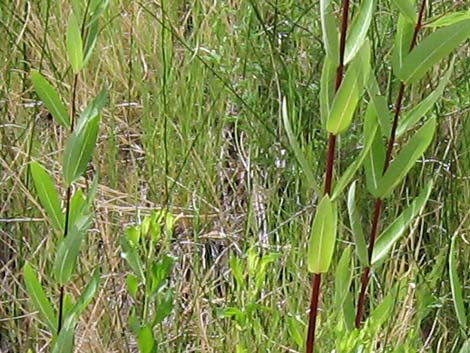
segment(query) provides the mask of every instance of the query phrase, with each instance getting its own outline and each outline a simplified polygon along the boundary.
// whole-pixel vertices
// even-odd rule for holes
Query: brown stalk
[[[309,319],[308,333],[306,345],[306,353],[314,353],[316,324],[320,291],[321,277],[321,273],[315,273],[312,280],[312,293],[310,306]],[[349,0],[343,0],[341,28],[339,64],[336,72],[335,93],[337,92],[341,85],[343,79],[344,67],[344,58],[349,12]],[[330,133],[329,137],[327,161],[326,160],[325,174],[324,193],[329,195],[331,192],[335,155],[336,135]]]
[[[363,320],[365,303],[371,268],[370,265],[372,258],[373,251],[375,243],[380,226],[380,219],[383,201],[380,197],[376,201],[368,248],[368,255],[369,265],[364,268],[360,293],[357,308],[355,323],[356,328],[360,328]],[[401,81],[395,107],[394,118],[390,136],[388,143],[383,173],[386,172],[390,164],[393,152],[393,148],[396,140],[396,132],[403,102],[405,89],[405,83]],[[417,23],[415,27],[409,51],[411,51],[416,45],[418,34],[422,27],[422,23],[424,15],[426,0],[423,0],[420,9]]]

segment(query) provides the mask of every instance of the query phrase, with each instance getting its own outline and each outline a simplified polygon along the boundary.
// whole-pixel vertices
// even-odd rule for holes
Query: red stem
[[[393,148],[396,140],[396,132],[403,102],[405,89],[405,83],[401,81],[395,107],[394,118],[390,136],[388,143],[383,172],[384,174],[386,172],[390,164],[393,152]],[[367,293],[367,289],[370,277],[370,265],[364,268],[360,293],[359,297],[355,322],[356,328],[360,328],[363,320],[365,303]],[[368,255],[369,264],[371,263],[374,246],[380,226],[380,218],[383,201],[380,197],[375,202],[375,208],[372,226],[369,240]],[[419,32],[421,28],[424,15],[426,0],[423,0],[420,9],[417,23],[415,27],[410,47],[410,51],[416,46],[417,38]]]
[[[312,293],[310,307],[308,333],[307,337],[306,350],[307,353],[314,353],[316,324],[318,311],[318,306],[320,294],[321,273],[315,273],[312,283]],[[341,85],[343,79],[344,67],[344,58],[349,12],[349,0],[343,0],[342,15],[341,27],[339,64],[336,72],[335,93],[337,92]],[[335,155],[336,135],[330,133],[329,138],[327,160],[325,170],[325,174],[324,193],[329,195],[331,192]]]

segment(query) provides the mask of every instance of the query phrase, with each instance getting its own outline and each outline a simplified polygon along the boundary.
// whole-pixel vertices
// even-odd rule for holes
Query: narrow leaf
[[[390,136],[391,128],[391,123],[393,119],[388,108],[387,99],[381,94],[378,82],[374,74],[371,72],[366,86],[372,103],[375,114],[378,118],[381,133],[384,138],[388,138]]]
[[[64,216],[62,212],[58,193],[51,178],[42,166],[36,162],[32,162],[30,166],[31,173],[37,194],[40,201],[51,221],[55,229],[62,232],[64,228]]]
[[[151,327],[147,325],[141,328],[138,334],[137,341],[140,353],[154,353],[155,351],[155,346],[156,344]]]
[[[413,2],[410,0],[392,0],[392,2],[397,8],[400,12],[408,21],[412,23],[416,23],[417,18],[416,9]]]
[[[282,103],[282,114],[284,125],[289,142],[292,149],[296,158],[302,169],[307,179],[309,185],[317,192],[320,190],[315,178],[314,174],[310,167],[310,163],[308,163],[306,157],[302,151],[293,133],[289,120],[287,110],[287,104],[285,96]]]
[[[395,75],[398,75],[402,67],[404,58],[409,54],[410,49],[415,26],[414,23],[407,21],[403,15],[400,15],[398,21],[393,50],[392,55],[392,68]]]
[[[404,59],[402,67],[398,75],[399,78],[407,83],[413,83],[422,78],[431,67],[449,54],[465,40],[470,37],[470,19],[468,19],[439,29],[424,39],[418,46],[414,48],[408,56]]]
[[[327,55],[325,57],[322,69],[320,87],[320,112],[322,124],[322,127],[326,128],[326,122],[330,113],[330,109],[335,95],[335,85],[336,69],[333,63]]]
[[[145,277],[142,263],[135,246],[128,238],[125,233],[121,238],[121,255],[127,262],[129,266],[134,273],[140,280],[141,282],[145,282]]]
[[[364,163],[364,167],[366,178],[366,183],[367,189],[372,195],[377,196],[377,192],[384,168],[385,158],[385,150],[383,142],[380,134],[375,134],[373,141],[372,147],[371,147]]]
[[[67,140],[65,144],[63,164],[63,170],[65,183],[69,186],[82,175],[86,168],[88,163],[91,159],[97,140],[100,116],[98,115],[90,119],[81,129],[77,129]]]
[[[349,291],[352,279],[352,271],[353,267],[351,265],[351,247],[347,246],[344,250],[338,263],[335,273],[335,306],[338,308],[342,307],[345,300]]]
[[[335,16],[334,15],[331,0],[320,0],[320,15],[323,38],[323,42],[327,55],[336,67],[339,63],[339,52],[338,33]]]
[[[360,262],[364,266],[369,266],[368,253],[364,233],[360,218],[360,212],[358,212],[356,205],[355,198],[356,182],[353,182],[349,190],[348,195],[347,205],[349,218],[354,240],[356,253]]]
[[[432,189],[433,183],[429,182],[426,186],[407,208],[382,232],[378,238],[374,247],[372,259],[372,266],[383,260],[387,254],[404,233],[413,220],[417,217],[424,207],[430,195]]]
[[[69,59],[72,68],[75,74],[79,72],[82,67],[83,63],[83,45],[81,33],[79,24],[76,17],[72,11],[69,18],[66,42]]]
[[[463,332],[467,332],[467,319],[464,302],[464,299],[462,291],[462,286],[458,274],[457,262],[458,252],[456,248],[456,243],[457,235],[452,237],[450,253],[449,254],[449,269],[450,281],[452,296],[453,301],[456,314],[458,321]]]
[[[347,40],[345,50],[345,64],[349,63],[355,56],[359,50],[362,46],[366,38],[367,34],[372,18],[374,12],[375,4],[375,0],[365,0],[361,2],[361,6],[355,19],[351,27]]]
[[[388,197],[396,186],[400,183],[415,163],[424,153],[432,141],[436,128],[436,118],[431,118],[418,130],[410,140],[407,145],[403,148],[379,181],[379,186],[375,196],[382,198]]]
[[[437,88],[422,101],[409,111],[405,115],[401,120],[399,125],[397,129],[397,136],[400,136],[404,133],[415,124],[424,116],[431,110],[437,101],[442,95],[450,79],[451,75],[453,71],[454,60],[452,60],[449,68],[438,84]]]
[[[308,268],[310,272],[317,273],[323,273],[327,272],[330,266],[335,246],[337,227],[337,216],[335,204],[330,199],[328,195],[325,195],[318,205],[313,223],[311,229],[308,252]]]
[[[23,271],[24,280],[27,292],[32,301],[34,306],[39,312],[49,328],[50,332],[55,333],[57,330],[57,325],[55,313],[53,308],[36,275],[36,273],[28,262],[26,262]]]
[[[62,102],[58,94],[55,90],[43,76],[36,70],[32,70],[31,75],[31,79],[36,92],[57,123],[67,128],[70,128],[70,119],[66,108]]]
[[[92,300],[95,295],[99,285],[100,277],[100,273],[99,269],[96,269],[93,274],[90,280],[85,289],[78,299],[74,306],[72,308],[70,312],[74,314],[78,318]]]
[[[470,19],[470,8],[469,10],[459,11],[449,13],[443,16],[439,15],[434,18],[429,20],[429,24],[425,26],[433,28],[449,26],[458,22]]]

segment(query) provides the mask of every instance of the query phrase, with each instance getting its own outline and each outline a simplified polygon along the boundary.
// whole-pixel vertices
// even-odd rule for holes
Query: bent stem
[[[316,324],[318,311],[318,306],[320,294],[321,273],[315,273],[312,282],[312,293],[310,305],[309,322],[306,349],[307,353],[314,353]],[[335,92],[336,93],[340,87],[343,79],[344,67],[344,58],[349,12],[349,0],[343,0],[341,28],[339,64],[336,71]],[[331,192],[335,155],[336,135],[329,133],[328,153],[325,171],[324,193],[329,195]]]
[[[380,226],[380,219],[383,201],[380,197],[376,201],[368,248],[368,259],[369,265],[364,268],[360,293],[356,312],[355,325],[358,329],[361,327],[364,314],[364,310],[368,284],[370,279],[371,261],[375,243]],[[405,89],[405,84],[402,80],[400,84],[399,90],[395,106],[394,118],[390,136],[388,143],[384,166],[383,173],[386,172],[390,164],[396,137],[396,132],[403,102]],[[415,27],[409,51],[410,51],[415,47],[418,34],[422,27],[422,25],[426,0],[422,0],[417,23]]]

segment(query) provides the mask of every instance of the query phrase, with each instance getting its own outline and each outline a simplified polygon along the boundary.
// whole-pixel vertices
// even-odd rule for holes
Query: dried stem
[[[372,258],[373,250],[380,226],[380,218],[383,201],[380,197],[375,202],[375,208],[370,236],[369,240],[368,253],[369,266],[365,267],[363,272],[361,288],[358,302],[355,323],[356,328],[360,328],[363,320],[365,303],[367,292],[367,288],[370,277],[370,265]],[[396,132],[403,102],[405,89],[405,83],[401,81],[395,107],[394,118],[390,136],[388,143],[383,172],[384,174],[387,170],[391,161],[394,146],[396,138]],[[417,37],[422,25],[426,0],[423,0],[420,9],[417,23],[415,27],[410,47],[410,52],[415,46],[417,41]]]

